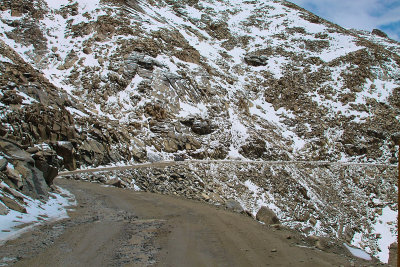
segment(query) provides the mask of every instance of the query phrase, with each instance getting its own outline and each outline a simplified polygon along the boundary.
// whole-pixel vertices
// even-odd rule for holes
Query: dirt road
[[[15,266],[187,266],[352,266],[370,266],[371,263],[353,258],[342,248],[332,248],[330,253],[307,247],[296,234],[287,230],[278,230],[261,224],[247,216],[226,211],[210,205],[180,198],[108,187],[86,182],[61,179],[56,179],[56,184],[71,191],[76,197],[79,205],[70,214],[69,219],[40,226],[16,239],[8,242],[0,249],[0,259],[7,257],[10,263],[15,262]]]
[[[297,161],[293,160],[287,161],[273,161],[237,160],[187,160],[183,162],[175,161],[163,161],[147,163],[142,163],[130,165],[101,167],[84,169],[80,169],[72,171],[63,171],[59,173],[60,176],[67,175],[83,173],[87,173],[99,171],[106,171],[123,170],[139,168],[158,167],[163,167],[175,165],[186,165],[192,163],[212,163],[216,164],[220,163],[239,164],[252,164],[275,165],[282,165],[305,164],[309,164],[317,166],[319,165],[346,166],[375,166],[396,168],[398,166],[395,164],[363,163],[347,162],[338,162],[316,161]]]

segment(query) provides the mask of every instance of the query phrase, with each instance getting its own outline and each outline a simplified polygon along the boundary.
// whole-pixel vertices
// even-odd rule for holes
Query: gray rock
[[[40,151],[38,147],[31,147],[27,149],[26,148],[26,152],[32,154],[34,154]]]
[[[378,29],[373,29],[372,32],[372,34],[382,37],[386,38],[388,37],[386,33]]]
[[[49,189],[43,174],[39,169],[35,168],[35,162],[31,155],[23,150],[19,145],[11,141],[4,139],[0,139],[0,150],[8,157],[8,161],[12,162],[15,168],[6,168],[7,170],[4,174],[13,186],[11,187],[19,189],[23,193],[34,198],[38,198],[41,196],[48,196]],[[51,182],[53,177],[56,170],[52,169],[50,173],[47,177],[49,182]]]
[[[93,152],[99,154],[103,154],[105,153],[105,149],[103,145],[100,143],[94,140],[86,140],[80,147],[80,149],[88,152]]]
[[[244,59],[247,64],[253,66],[263,66],[267,65],[268,58],[266,56],[262,56],[248,55],[250,56],[245,56]]]
[[[109,185],[121,188],[122,186],[122,185],[121,181],[117,178],[113,178],[113,179],[108,180],[104,183],[107,185]]]
[[[49,186],[53,184],[54,177],[55,178],[58,174],[58,169],[55,167],[49,164],[44,160],[38,159],[39,160],[35,160],[35,165],[43,174],[43,176],[46,182]]]
[[[24,207],[14,200],[6,196],[1,196],[0,199],[8,208],[14,210],[18,212],[25,213],[27,212],[25,207]]]
[[[204,200],[209,201],[210,199],[210,197],[205,193],[201,193],[201,196]]]
[[[229,210],[240,213],[244,211],[243,207],[241,206],[239,202],[233,199],[228,199],[225,203],[226,208]]]
[[[8,162],[6,159],[2,158],[0,160],[0,171],[4,171],[6,169]]]
[[[17,144],[11,142],[4,139],[0,139],[0,151],[4,152],[10,159],[14,160],[18,160],[25,161],[32,164],[34,163],[34,161],[30,154],[26,152],[19,147],[18,148]]]
[[[16,188],[21,188],[23,186],[21,174],[17,170],[13,168],[7,167],[5,173],[8,179],[9,179],[18,187]]]
[[[10,212],[9,211],[5,205],[0,202],[0,215],[6,215]]]
[[[75,170],[77,168],[76,161],[75,156],[74,158],[75,150],[71,142],[64,141],[57,142],[54,148],[58,155],[62,157],[65,168],[66,168],[71,171],[71,170]]]
[[[143,68],[149,70],[153,70],[154,66],[162,67],[162,64],[157,61],[154,59],[142,53],[134,52],[126,59],[126,61],[125,62],[130,65],[135,64],[137,64]]]
[[[49,187],[43,175],[42,171],[30,165],[25,162],[20,162],[16,165],[15,169],[21,174],[22,178],[22,187],[21,192],[26,195],[30,196],[33,198],[45,197],[48,196]]]
[[[205,135],[210,134],[214,131],[213,126],[209,120],[197,119],[195,120],[194,120],[193,124],[191,127],[192,131],[197,134],[201,135]]]
[[[268,207],[262,206],[258,212],[257,211],[256,218],[257,220],[264,223],[268,225],[275,224],[279,224],[280,222],[278,218],[274,212],[270,209]]]

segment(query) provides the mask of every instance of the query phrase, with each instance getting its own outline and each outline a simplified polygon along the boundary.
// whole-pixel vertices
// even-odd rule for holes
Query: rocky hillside
[[[1,133],[28,146],[45,143],[55,149],[62,142],[67,149],[59,149],[58,154],[64,158],[64,166],[69,169],[85,165],[97,165],[123,161],[144,161],[161,158],[169,159],[178,154],[195,159],[214,159],[237,158],[272,160],[289,160],[294,159],[396,163],[395,141],[399,134],[400,73],[399,42],[365,32],[349,31],[322,19],[286,1],[87,1],[42,1],[5,1],[0,3],[1,17]]]
[[[282,165],[283,169],[250,167],[242,169],[222,165],[204,173],[204,180],[214,175],[219,188],[207,191],[199,183],[185,187],[186,180],[179,176],[176,184],[170,182],[173,173],[151,174],[137,185],[140,189],[173,194],[179,187],[185,196],[213,201],[209,194],[238,200],[253,213],[263,204],[280,208],[278,216],[286,225],[317,234],[339,237],[365,248],[378,257],[382,246],[375,241],[380,215],[395,212],[397,187],[392,180],[393,166],[397,161],[400,136],[400,43],[388,38],[379,30],[369,32],[345,29],[284,0],[203,0],[58,0],[2,0],[0,4],[0,137],[23,152],[30,163],[45,172],[41,183],[47,196],[46,173],[56,169],[72,170],[89,166],[178,159],[234,159],[268,161],[313,161],[377,163],[381,166],[358,172],[357,167],[339,168]],[[10,158],[8,149],[1,149],[2,180],[14,189],[25,190],[22,170],[13,179],[7,171]],[[128,184],[146,176],[146,172],[131,172],[124,182]],[[232,169],[232,181],[217,174],[218,168]],[[149,185],[164,175],[166,183],[154,188]],[[346,212],[340,210],[346,199]],[[342,199],[335,196],[335,192],[340,192]],[[391,193],[382,192],[381,185]],[[185,168],[186,177],[192,177]],[[196,182],[197,176],[187,182]],[[296,195],[296,204],[290,203]],[[327,209],[333,203],[338,206]],[[247,180],[248,171],[252,176]]]

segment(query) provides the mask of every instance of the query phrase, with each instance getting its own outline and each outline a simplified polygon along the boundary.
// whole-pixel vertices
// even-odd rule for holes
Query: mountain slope
[[[123,145],[130,145],[130,152],[122,153],[124,159],[128,153],[138,160],[145,160],[146,152],[160,154],[168,158],[167,153],[183,153],[195,158],[216,158],[237,157],[271,159],[296,159],[394,162],[395,151],[392,136],[399,131],[399,57],[395,50],[376,44],[326,21],[286,1],[229,1],[152,1],[146,2],[124,1],[62,1],[57,3],[37,1],[25,6],[24,1],[19,1],[27,10],[17,13],[18,7],[8,7],[5,0],[2,9],[2,39],[53,83],[63,89],[83,107],[69,110],[84,124],[92,119],[101,122],[97,130],[108,132],[109,123],[127,133]],[[99,137],[87,128],[82,128],[93,138],[107,146],[107,138]],[[112,148],[120,151],[120,138]],[[102,163],[113,160],[107,157]]]
[[[159,0],[138,1],[130,0],[34,0],[5,0],[0,3],[0,136],[19,142],[26,148],[35,146],[52,150],[59,156],[54,165],[71,170],[82,167],[121,163],[153,161],[184,158],[199,159],[241,159],[269,161],[332,161],[395,164],[398,158],[397,145],[400,139],[400,44],[387,38],[361,31],[343,29],[287,1],[244,1],[187,0],[183,1]],[[352,184],[358,172],[344,172],[339,175],[366,200],[381,199],[380,208],[393,204],[393,197],[371,191],[366,185]],[[293,171],[319,192],[325,192],[315,179],[325,173],[333,181],[338,173],[324,168],[311,173]],[[391,180],[382,178],[381,167],[363,176],[381,180],[383,186],[395,190]],[[378,217],[372,215],[363,222],[371,228]],[[289,211],[284,215],[295,224],[298,220]],[[376,256],[379,250],[374,242],[373,252]],[[255,211],[258,205],[248,204]]]

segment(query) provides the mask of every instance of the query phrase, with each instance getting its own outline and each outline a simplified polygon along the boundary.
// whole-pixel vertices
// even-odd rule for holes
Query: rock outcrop
[[[388,38],[387,34],[384,32],[378,29],[373,29],[372,32],[372,34],[374,34],[381,37],[386,38]]]
[[[2,198],[2,202],[9,208],[21,212],[24,210],[23,206],[23,198],[17,193],[14,190],[18,191],[26,195],[36,199],[43,198],[48,198],[48,193],[51,189],[52,181],[58,173],[58,170],[55,166],[51,165],[52,162],[42,156],[44,152],[38,152],[32,156],[32,155],[22,149],[20,145],[12,141],[0,138],[0,155],[2,163],[0,175],[0,180],[8,185],[9,189],[1,187],[1,191],[6,194],[11,194],[12,198],[5,196]],[[22,202],[22,204],[12,199],[15,198]]]

